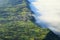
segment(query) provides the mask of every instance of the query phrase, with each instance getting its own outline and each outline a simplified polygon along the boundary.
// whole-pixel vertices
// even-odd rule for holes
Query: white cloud
[[[35,14],[34,13],[36,20],[36,22],[41,25],[42,22],[47,23],[51,26],[47,26],[47,28],[48,28],[54,32],[55,34],[55,32],[60,33],[60,0],[36,0],[35,2],[31,2],[30,6],[32,10]],[[45,25],[47,25],[46,23]],[[39,16],[39,14],[40,14],[40,15]],[[59,35],[60,35],[60,34],[59,33]]]

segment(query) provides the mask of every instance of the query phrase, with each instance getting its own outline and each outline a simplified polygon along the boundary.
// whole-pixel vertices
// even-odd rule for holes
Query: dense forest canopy
[[[41,28],[36,25],[31,21],[32,17],[32,13],[33,13],[28,6],[29,5],[27,0],[0,0],[1,5],[0,3],[1,7],[0,5],[0,40],[43,40],[44,39],[46,35],[49,31],[48,29]]]

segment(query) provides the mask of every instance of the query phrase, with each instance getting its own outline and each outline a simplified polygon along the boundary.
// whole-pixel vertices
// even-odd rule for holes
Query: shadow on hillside
[[[52,32],[50,31],[45,38],[45,39],[42,40],[60,40],[60,37],[59,37]]]

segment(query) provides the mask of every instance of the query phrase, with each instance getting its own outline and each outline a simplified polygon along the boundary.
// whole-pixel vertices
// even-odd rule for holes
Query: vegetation
[[[36,25],[31,21],[32,17],[32,13],[28,6],[27,1],[25,0],[11,0],[8,2],[10,3],[5,6],[1,7],[0,8],[0,40],[43,40],[46,36],[49,31],[48,29],[41,28]]]

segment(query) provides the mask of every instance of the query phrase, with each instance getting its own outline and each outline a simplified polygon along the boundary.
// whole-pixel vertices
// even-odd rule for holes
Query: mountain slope
[[[4,2],[4,5],[2,4],[4,6],[0,6],[0,40],[43,40],[49,31],[48,29],[44,29],[39,27],[36,25],[31,21],[32,17],[32,13],[34,13],[30,10],[29,5],[29,3],[25,0],[15,0],[17,1],[13,0],[9,0],[7,1],[9,2],[3,0],[2,2]],[[0,2],[1,2],[1,1],[0,0]],[[6,5],[5,3],[6,2]]]

